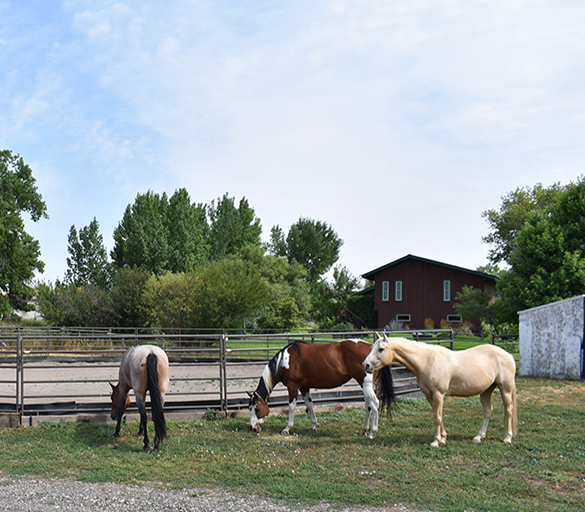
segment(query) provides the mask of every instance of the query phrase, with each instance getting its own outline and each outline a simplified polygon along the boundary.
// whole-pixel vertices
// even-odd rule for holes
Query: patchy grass
[[[285,416],[269,416],[260,435],[249,432],[246,417],[225,420],[169,422],[169,438],[163,445],[161,453],[143,453],[141,440],[136,437],[138,424],[123,425],[121,439],[112,440],[113,426],[78,423],[42,424],[38,427],[0,430],[0,457],[6,474],[72,478],[79,480],[163,484],[177,488],[224,487],[236,492],[257,494],[308,504],[322,501],[371,507],[406,503],[435,510],[518,511],[582,511],[585,498],[585,383],[518,378],[520,432],[512,447],[503,444],[503,414],[499,395],[494,396],[494,413],[486,440],[478,446],[471,442],[481,423],[482,410],[478,398],[448,398],[445,403],[444,416],[449,436],[447,445],[438,449],[430,448],[434,429],[431,409],[424,399],[402,399],[390,420],[382,414],[377,439],[369,440],[357,436],[365,412],[360,408],[318,414],[319,424],[317,433],[309,433],[310,422],[306,414],[299,414],[291,437],[278,434],[286,422]]]

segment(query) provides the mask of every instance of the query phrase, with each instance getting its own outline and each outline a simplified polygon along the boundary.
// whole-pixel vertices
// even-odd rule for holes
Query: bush
[[[37,289],[37,297],[39,310],[48,323],[55,325],[94,327],[102,327],[111,326],[114,322],[114,316],[111,298],[106,291],[94,285],[88,285],[80,288],[74,285],[65,285],[57,284],[54,289],[50,285],[42,284]]]
[[[403,330],[403,323],[396,320],[391,320],[384,328],[384,329],[392,331],[396,331]]]

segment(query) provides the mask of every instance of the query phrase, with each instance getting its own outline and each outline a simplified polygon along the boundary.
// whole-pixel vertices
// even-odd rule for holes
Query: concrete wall
[[[520,326],[519,324],[520,375],[578,379],[583,378],[583,340],[585,325],[584,311],[585,305],[585,296],[581,295],[573,298],[519,312]]]

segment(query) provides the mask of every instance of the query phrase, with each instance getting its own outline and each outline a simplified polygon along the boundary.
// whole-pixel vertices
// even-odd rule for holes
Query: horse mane
[[[392,376],[391,365],[388,365],[379,370],[378,377],[375,384],[375,390],[381,404],[381,408],[385,407],[388,415],[391,415],[391,406],[396,403],[397,397],[394,388]]]
[[[255,392],[262,400],[267,401],[275,385],[279,382],[281,377],[280,364],[285,350],[292,346],[300,354],[296,339],[295,341],[288,343],[285,347],[278,351],[272,359],[266,365],[262,374]]]
[[[283,350],[290,347],[293,347],[298,354],[300,355],[300,347],[299,349],[300,344],[305,344],[307,343],[303,340],[293,340],[289,342]]]

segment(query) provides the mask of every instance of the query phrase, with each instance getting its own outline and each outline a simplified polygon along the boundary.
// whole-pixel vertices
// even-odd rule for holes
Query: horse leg
[[[366,411],[364,423],[360,435],[364,435],[369,426],[370,415],[372,418],[372,426],[368,436],[371,440],[376,435],[378,428],[378,421],[379,401],[373,389],[373,374],[366,374],[363,383],[363,390],[365,401],[365,407]]]
[[[281,432],[281,435],[289,435],[290,428],[294,425],[294,417],[296,408],[298,389],[289,389],[289,417],[287,425]]]
[[[115,431],[113,435],[113,438],[119,438],[120,436],[121,424],[123,416],[125,410],[126,400],[126,396],[120,396],[120,404],[118,410],[118,416]]]
[[[150,448],[148,436],[147,423],[147,416],[144,401],[138,396],[136,399],[140,415],[140,424],[139,435],[142,433],[144,437],[144,449],[146,452]]]
[[[483,408],[483,421],[479,431],[477,435],[473,438],[473,442],[479,443],[486,437],[487,429],[493,410],[491,399],[493,391],[495,388],[495,384],[479,395]]]
[[[305,404],[311,420],[311,424],[310,431],[315,433],[317,424],[317,420],[311,395],[310,390],[306,390],[308,391],[303,395]]]
[[[504,441],[507,444],[511,444],[514,433],[515,427],[514,423],[514,418],[516,413],[515,406],[515,386],[510,390],[506,389],[501,386],[500,388],[502,399],[504,406],[505,425],[506,429],[506,435]]]
[[[427,399],[433,408],[435,428],[436,428],[434,441],[431,443],[431,447],[437,447],[441,444],[442,445],[446,444],[446,432],[443,423],[442,413],[443,409],[444,395],[437,391],[436,390],[430,398],[427,395]]]

